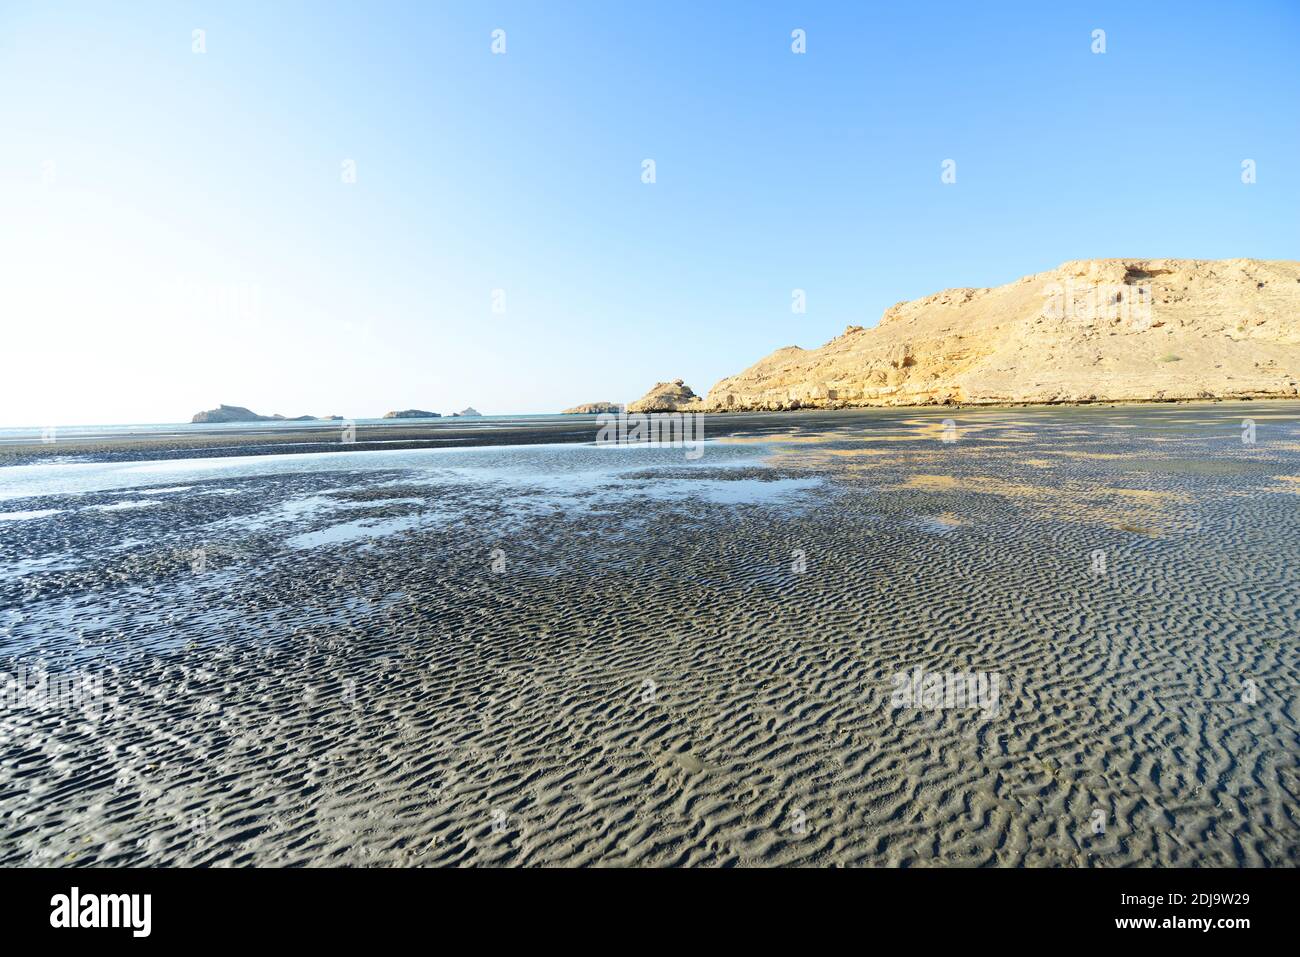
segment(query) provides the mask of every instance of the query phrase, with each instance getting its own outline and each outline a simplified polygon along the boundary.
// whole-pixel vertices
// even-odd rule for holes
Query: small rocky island
[[[422,418],[437,418],[442,417],[440,413],[433,412],[415,409],[409,409],[398,411],[389,411],[382,418],[389,419]]]
[[[623,406],[617,403],[602,401],[597,401],[583,404],[563,410],[560,414],[590,414],[619,413],[623,411]]]
[[[659,382],[642,398],[629,404],[628,411],[634,413],[686,411],[702,411],[703,401],[681,378],[670,382]]]
[[[267,421],[342,421],[342,416],[321,417],[306,415],[289,418],[279,414],[263,415],[252,412],[249,408],[220,404],[218,408],[199,412],[192,417],[191,423],[237,423]]]
[[[460,412],[456,412],[450,413],[451,417],[478,417],[482,414],[472,407],[468,407]]]

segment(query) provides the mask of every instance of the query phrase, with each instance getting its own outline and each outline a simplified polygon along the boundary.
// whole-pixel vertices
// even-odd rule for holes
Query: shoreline
[[[355,442],[325,440],[325,435],[339,433],[337,423],[293,430],[261,427],[258,422],[190,435],[174,430],[159,433],[107,431],[100,433],[82,431],[75,437],[46,444],[39,441],[0,444],[0,468],[66,460],[71,457],[80,462],[118,462],[259,455],[566,444],[580,444],[596,440],[598,417],[615,413],[564,414],[542,421],[532,418],[501,422],[500,426],[462,426],[433,421],[411,424],[396,420],[357,424]],[[1082,411],[1121,408],[1273,403],[1293,404],[1300,413],[1300,396],[1265,396],[1244,398],[1077,401],[1021,403],[969,403],[910,405],[858,405],[829,408],[811,407],[785,410],[689,411],[706,417],[704,435],[707,440],[761,431],[765,425],[788,424],[794,416],[802,428],[817,427],[817,417],[827,417],[826,428],[834,427],[841,416],[878,414],[887,420],[893,416],[946,414],[960,411],[986,413],[1075,407]],[[622,413],[670,416],[674,412]],[[764,417],[779,417],[779,421],[767,422]]]
[[[1023,401],[1005,400],[986,401],[968,400],[957,402],[949,400],[908,403],[840,403],[821,405],[802,404],[802,402],[778,408],[751,407],[722,409],[712,406],[704,406],[673,409],[638,410],[642,414],[667,414],[673,412],[688,412],[700,414],[723,415],[739,414],[882,409],[946,409],[1055,408],[1073,406],[1122,406],[1216,404],[1235,402],[1300,401],[1300,393],[1275,393],[1259,392],[1232,396],[1184,397],[1126,399],[1122,398],[1088,399],[1027,400]]]

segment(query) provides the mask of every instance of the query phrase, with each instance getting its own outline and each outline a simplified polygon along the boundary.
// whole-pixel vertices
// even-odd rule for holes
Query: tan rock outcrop
[[[1300,262],[1238,259],[1221,261],[1108,259],[1075,261],[994,289],[951,289],[887,309],[876,329],[849,326],[842,335],[816,350],[783,347],[739,374],[721,380],[709,392],[703,407],[715,411],[880,405],[1038,403],[1297,396],[1300,377]]]
[[[703,402],[681,378],[670,382],[659,382],[642,398],[628,405],[627,410],[632,413],[681,411],[688,412],[703,411]]]

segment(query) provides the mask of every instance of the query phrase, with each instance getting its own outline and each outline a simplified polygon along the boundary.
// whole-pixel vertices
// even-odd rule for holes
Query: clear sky
[[[222,401],[265,413],[370,416],[411,406],[445,412],[470,404],[487,413],[548,412],[587,400],[634,400],[656,381],[682,377],[700,393],[782,345],[818,346],[851,324],[873,325],[888,305],[954,286],[990,286],[1083,257],[1297,258],[1300,233],[1300,6],[1297,2],[1037,3],[483,2],[2,2],[0,29],[0,425],[181,421]],[[791,311],[792,289],[806,289],[807,312]],[[791,52],[793,29],[806,30],[806,54]],[[943,160],[956,160],[956,183],[940,182]],[[1242,160],[1255,160],[1257,182],[1242,183]],[[655,160],[655,183],[643,183],[643,159]],[[492,53],[495,29],[505,30],[505,54]],[[1096,29],[1105,30],[1106,53],[1092,53]]]

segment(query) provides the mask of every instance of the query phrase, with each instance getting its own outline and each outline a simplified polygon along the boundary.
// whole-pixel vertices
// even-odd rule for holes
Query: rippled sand
[[[761,429],[710,443],[696,462],[677,449],[564,446],[74,465],[0,477],[0,673],[35,667],[102,680],[99,708],[29,702],[0,710],[0,864],[28,864],[1185,865],[1295,865],[1300,854],[1296,642],[1300,629],[1300,426],[1295,405],[1252,403],[1208,406],[763,416]],[[997,707],[893,708],[894,674],[916,670],[998,676]],[[1241,443],[1245,415],[1259,424],[1254,446]]]

